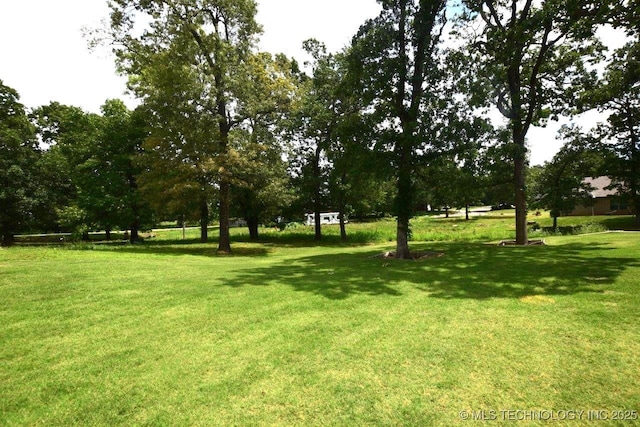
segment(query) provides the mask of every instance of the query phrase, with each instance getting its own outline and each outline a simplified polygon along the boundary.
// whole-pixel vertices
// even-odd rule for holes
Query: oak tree
[[[635,209],[635,222],[640,225],[640,43],[635,35],[633,40],[628,42],[621,48],[615,51],[605,70],[603,77],[595,86],[585,88],[580,100],[583,108],[595,108],[608,115],[606,122],[601,124],[596,131],[601,141],[614,154],[615,162],[609,168],[609,175],[613,178],[615,186],[619,193],[624,195]]]
[[[372,147],[388,160],[394,171],[397,189],[395,212],[397,218],[396,243],[396,257],[403,259],[411,257],[408,242],[410,233],[409,224],[413,209],[415,188],[413,177],[418,158],[436,144],[439,124],[439,114],[444,96],[438,92],[438,85],[441,75],[438,52],[446,20],[445,0],[395,0],[381,2],[383,8],[379,16],[365,23],[354,38],[350,58],[351,71],[359,78],[366,107],[365,111],[375,117],[377,135]]]
[[[38,197],[40,182],[37,166],[40,153],[35,135],[35,130],[28,118],[24,107],[19,101],[19,95],[14,89],[5,85],[0,79],[0,207],[0,236],[2,245],[11,245],[14,241],[14,235],[18,232],[25,230],[33,221],[33,213],[38,203]]]
[[[245,119],[239,113],[239,107],[242,103],[240,87],[244,79],[246,59],[255,43],[260,28],[255,19],[257,6],[254,0],[217,1],[213,0],[115,0],[110,2],[111,12],[111,37],[120,69],[129,76],[129,85],[156,116],[155,129],[177,155],[176,158],[188,158],[193,167],[199,169],[200,183],[203,187],[209,186],[211,177],[217,186],[220,229],[218,251],[230,252],[229,219],[232,175],[227,164],[229,151],[229,137],[231,130]],[[204,219],[208,201],[203,198],[200,203]]]
[[[476,100],[491,99],[508,122],[510,132],[513,157],[513,181],[516,211],[516,243],[522,245],[528,242],[527,232],[526,171],[527,151],[526,138],[531,126],[544,124],[547,119],[559,115],[571,103],[573,95],[571,87],[575,80],[591,77],[584,63],[601,47],[594,37],[596,28],[609,14],[609,2],[605,0],[585,1],[543,0],[464,0],[463,4],[467,9],[463,17],[466,33],[470,40],[470,63],[477,64],[476,77],[484,91]]]

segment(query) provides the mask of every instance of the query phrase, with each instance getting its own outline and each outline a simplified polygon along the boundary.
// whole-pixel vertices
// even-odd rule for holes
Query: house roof
[[[616,189],[607,189],[607,187],[611,185],[611,179],[606,176],[600,176],[598,177],[587,177],[583,179],[583,183],[591,185],[593,189],[591,193],[592,197],[596,198],[617,195],[618,193]]]

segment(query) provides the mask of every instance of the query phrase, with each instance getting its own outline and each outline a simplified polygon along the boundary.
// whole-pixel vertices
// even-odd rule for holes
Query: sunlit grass
[[[461,410],[553,409],[557,410],[636,409],[640,400],[639,317],[640,238],[632,233],[547,237],[547,247],[503,248],[483,242],[413,241],[413,248],[441,251],[445,256],[421,261],[386,260],[371,257],[394,245],[385,242],[362,246],[288,241],[244,242],[238,228],[232,256],[217,255],[215,242],[203,244],[160,234],[140,245],[88,245],[0,249],[0,425],[144,425],[468,425],[458,417]],[[425,233],[434,223],[454,234],[465,227],[464,222],[426,219],[414,221],[414,233]],[[364,224],[362,232],[375,232],[374,224]],[[348,225],[355,235],[359,224]]]
[[[513,210],[491,212],[479,217],[471,217],[468,221],[461,217],[450,217],[427,215],[416,216],[411,221],[411,241],[476,241],[491,242],[515,238],[515,222]],[[547,212],[542,212],[539,216],[533,213],[529,216],[530,228],[530,238],[544,238],[552,235],[575,234],[585,234],[605,231],[609,229],[635,229],[632,216],[562,217],[559,221],[559,229],[555,232],[551,229],[552,221]],[[335,244],[340,242],[340,231],[338,225],[322,225],[323,238],[321,242],[315,242],[313,226],[300,226],[283,230],[272,227],[260,227],[260,241],[281,244]],[[349,244],[364,244],[394,242],[396,238],[396,223],[394,218],[384,218],[379,220],[362,222],[352,221],[346,225]],[[159,229],[150,234],[157,240],[183,240],[183,231],[179,229]],[[232,240],[248,242],[250,237],[246,228],[231,228]],[[197,241],[200,234],[199,228],[187,228],[184,238],[188,241]],[[210,239],[215,242],[218,232],[217,227],[211,227],[209,233]]]

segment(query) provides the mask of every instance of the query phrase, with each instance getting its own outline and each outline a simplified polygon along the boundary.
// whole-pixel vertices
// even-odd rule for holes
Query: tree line
[[[110,42],[120,71],[128,77],[128,88],[141,102],[132,112],[119,100],[106,100],[99,115],[56,103],[26,111],[15,90],[0,84],[1,194],[0,226],[4,244],[9,244],[14,234],[24,230],[72,230],[82,236],[90,230],[130,230],[130,239],[159,219],[199,220],[202,241],[207,241],[208,226],[214,218],[220,223],[218,251],[230,252],[229,218],[244,217],[252,238],[258,238],[258,225],[280,218],[297,219],[307,210],[316,213],[316,239],[321,239],[320,212],[329,208],[340,212],[342,237],[346,239],[345,216],[388,212],[397,218],[397,258],[409,258],[410,220],[419,205],[467,207],[480,201],[507,201],[516,204],[516,243],[527,244],[527,204],[549,205],[548,200],[576,200],[572,195],[551,196],[550,185],[571,187],[557,176],[577,176],[587,171],[605,170],[636,207],[640,205],[638,175],[639,78],[638,7],[632,2],[608,0],[581,2],[553,0],[465,0],[456,6],[443,0],[383,0],[381,14],[363,24],[348,46],[339,52],[328,52],[322,42],[307,39],[303,45],[312,60],[303,67],[290,58],[256,50],[261,27],[255,20],[257,6],[254,0],[113,0],[109,25],[96,31],[94,42]],[[529,186],[527,134],[533,125],[596,108],[608,119],[591,130],[564,130],[567,146],[548,165],[529,174],[545,184]],[[616,27],[628,42],[621,48],[609,53],[596,35],[603,26]],[[610,161],[582,168],[574,166],[585,152],[603,152]],[[504,116],[500,123],[491,117],[493,111]]]

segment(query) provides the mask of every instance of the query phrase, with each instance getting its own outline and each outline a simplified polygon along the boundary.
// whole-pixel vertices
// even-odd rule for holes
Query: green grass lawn
[[[0,249],[0,425],[460,425],[468,425],[458,416],[461,410],[640,410],[640,234],[622,233],[546,237],[547,246],[520,248],[485,243],[482,236],[495,227],[491,219],[475,220],[475,228],[457,220],[439,220],[438,232],[475,229],[475,235],[454,243],[444,238],[428,243],[412,242],[412,248],[444,252],[444,256],[418,261],[384,260],[373,256],[393,247],[373,225],[351,226],[356,241],[377,232],[377,244],[339,245],[334,237],[318,247],[304,239],[269,237],[266,229],[263,243],[236,242],[231,256],[217,256],[216,245],[166,240],[173,235],[159,235],[142,245],[85,245]],[[414,238],[428,232],[428,219],[414,221]]]
[[[486,241],[497,241],[515,238],[515,210],[502,210],[489,213],[481,217],[473,217],[468,221],[459,217],[446,218],[430,215],[417,216],[411,220],[412,240],[417,241],[456,241],[461,242]],[[551,231],[552,220],[546,211],[538,216],[531,214],[528,221],[537,223],[530,227],[530,238],[535,239],[564,234],[579,234],[611,230],[638,230],[631,216],[561,217],[558,222],[559,228],[556,234]],[[340,233],[338,225],[322,225],[323,241],[319,243],[314,241],[313,226],[301,226],[281,231],[274,228],[260,228],[260,241],[282,245],[332,245],[340,243]],[[363,244],[395,242],[396,236],[396,222],[392,217],[374,221],[348,223],[346,227],[350,244]],[[182,240],[182,229],[158,229],[153,232],[153,240]],[[232,228],[231,232],[233,241],[249,241],[247,228]],[[200,231],[198,227],[193,227],[186,230],[186,240],[197,241]],[[218,232],[217,227],[211,227],[209,234],[211,241],[216,241]]]

